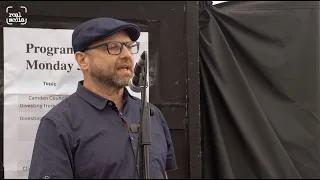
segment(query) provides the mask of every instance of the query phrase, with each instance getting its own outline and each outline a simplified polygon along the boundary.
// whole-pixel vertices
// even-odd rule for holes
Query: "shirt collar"
[[[110,100],[107,99],[91,91],[85,87],[83,85],[83,80],[81,81],[79,81],[76,93],[82,98],[90,104],[97,108],[97,109],[102,110]],[[127,97],[132,97],[131,95],[125,87],[124,90],[124,99],[123,104],[125,105],[129,98]]]

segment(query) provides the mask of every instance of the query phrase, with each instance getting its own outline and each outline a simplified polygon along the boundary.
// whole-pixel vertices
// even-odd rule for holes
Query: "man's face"
[[[127,46],[123,46],[121,53],[118,55],[113,55],[108,52],[114,53],[118,50],[115,49],[120,47],[115,47],[111,44],[109,47],[109,52],[107,46],[103,46],[98,48],[92,49],[87,51],[89,58],[88,74],[94,79],[98,80],[101,83],[106,84],[113,87],[120,88],[127,86],[129,81],[133,77],[134,65],[134,57],[126,47]],[[131,40],[126,32],[122,31],[117,33],[91,45],[90,47],[104,43],[109,42],[115,41],[122,42],[130,42]]]

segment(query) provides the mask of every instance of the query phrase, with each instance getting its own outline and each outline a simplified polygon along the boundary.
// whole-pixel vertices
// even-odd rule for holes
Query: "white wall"
[[[217,4],[222,3],[227,1],[212,1],[212,5],[213,5]]]

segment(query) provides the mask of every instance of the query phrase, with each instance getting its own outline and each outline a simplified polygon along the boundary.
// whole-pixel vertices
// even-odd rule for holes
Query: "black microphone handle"
[[[132,84],[137,87],[139,87],[139,77],[135,76],[132,78]]]
[[[132,91],[137,92],[141,92],[140,86],[142,86],[139,84],[140,78],[140,74],[146,74],[145,63],[146,65],[146,51],[144,51],[140,57],[139,61],[135,64],[133,77],[132,78],[129,83],[129,86]]]
[[[140,59],[136,64],[134,68],[134,76],[132,80],[133,85],[138,87],[139,85],[140,72],[141,73],[142,73],[142,69],[145,63],[144,64],[144,60]]]

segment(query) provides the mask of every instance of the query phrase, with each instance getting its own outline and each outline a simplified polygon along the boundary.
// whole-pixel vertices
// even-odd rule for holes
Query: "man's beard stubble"
[[[117,76],[115,72],[111,72],[107,70],[105,70],[96,66],[97,65],[94,65],[90,66],[90,73],[91,77],[92,77],[99,81],[100,83],[105,84],[112,87],[116,87],[116,88],[120,89],[128,85],[130,79],[128,80],[124,79],[122,80]]]

